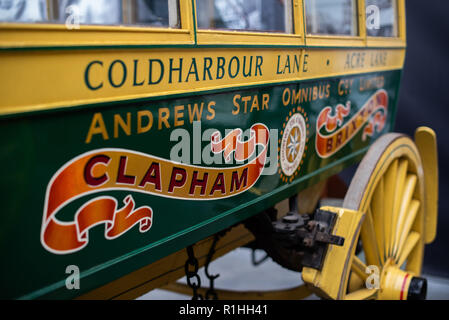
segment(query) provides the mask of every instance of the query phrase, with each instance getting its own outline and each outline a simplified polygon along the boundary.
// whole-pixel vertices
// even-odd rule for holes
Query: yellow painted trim
[[[405,0],[398,0],[398,26],[399,30],[398,31],[400,39],[405,43],[406,41],[406,9]]]
[[[81,26],[79,30],[68,30],[62,25],[41,25],[37,28],[33,25],[6,25],[2,24],[0,27],[0,47],[4,48],[23,47],[50,47],[54,46],[63,47],[79,46],[138,45],[163,45],[186,44],[193,44],[191,33],[187,30],[177,29],[157,29],[130,27],[111,27],[111,29],[97,26]]]
[[[194,28],[193,12],[194,8],[192,6],[192,2],[188,0],[179,0],[179,16],[181,24],[181,29],[185,29],[190,30],[193,34]]]
[[[188,30],[190,34],[190,42],[194,43],[195,39],[195,28],[194,21],[195,23],[194,16],[194,7],[192,7],[192,2],[187,0],[183,1],[179,0],[179,17],[181,25],[181,29],[186,30]]]
[[[436,133],[431,129],[427,127],[419,127],[415,133],[415,142],[420,154],[423,166],[425,186],[425,208],[426,212],[425,215],[425,241],[427,244],[433,242],[436,236],[437,229],[438,209],[438,163],[437,148]]]
[[[403,39],[399,38],[376,37],[375,37],[367,37],[367,46],[370,47],[393,47],[391,48],[398,47],[405,47],[406,43]]]
[[[293,0],[293,16],[294,32],[295,34],[300,36],[301,38],[301,43],[305,45],[305,27],[304,23],[303,18],[304,9],[303,0]]]
[[[317,293],[319,296],[332,299],[344,299],[347,288],[347,284],[357,242],[363,221],[364,217],[364,213],[360,211],[356,211],[342,208],[332,207],[322,207],[321,210],[329,211],[337,214],[337,221],[334,227],[333,234],[345,238],[343,246],[329,245],[321,271],[307,267],[303,268],[302,275],[304,282],[308,284],[311,290]]]
[[[366,44],[366,35],[367,37],[366,28],[366,15],[365,4],[365,0],[357,0],[358,20],[357,19],[358,27],[358,34],[360,38],[364,39],[364,44]]]
[[[279,33],[246,32],[219,30],[198,30],[197,33],[198,44],[201,45],[257,45],[297,45],[295,46],[304,45],[303,39],[300,35]]]
[[[312,47],[316,46],[319,47],[329,47],[327,46],[336,47],[365,47],[365,39],[361,37],[357,36],[345,36],[311,35],[306,35],[306,40],[307,46]]]
[[[281,83],[327,77],[402,69],[405,57],[405,50],[327,49],[301,49],[257,48],[259,49],[225,48],[178,49],[100,50],[67,50],[56,54],[52,51],[38,51],[0,52],[0,97],[0,115],[90,104],[129,100],[230,88]],[[218,57],[226,60],[227,65],[234,57],[239,59],[243,69],[243,58],[249,63],[252,56],[252,77],[245,77],[241,71],[233,79],[228,73],[228,65],[224,69],[225,74],[220,78],[216,77],[217,67],[211,69],[212,79],[204,78],[205,59],[211,59],[216,67]],[[148,65],[150,59],[160,60],[165,67],[165,74],[159,83],[149,85]],[[121,63],[127,67],[127,75],[122,85],[113,88],[107,75],[112,63],[116,63],[113,75],[118,80],[123,74]],[[181,83],[175,70],[171,84],[169,78],[170,59],[174,60],[174,66],[179,67],[181,57],[183,62]],[[364,55],[365,65],[349,68],[345,65],[352,55]],[[387,56],[385,66],[371,66],[370,62],[379,53]],[[198,81],[189,72],[194,58],[198,69]],[[289,72],[282,72],[288,56],[291,62]],[[260,72],[256,73],[256,61],[262,61]],[[96,88],[90,90],[86,84],[86,74],[90,84]],[[134,69],[137,73],[135,79],[140,85],[133,85]],[[294,67],[296,58],[299,62],[299,67]],[[158,75],[155,70],[153,76],[156,80]],[[40,76],[45,72],[45,77]]]

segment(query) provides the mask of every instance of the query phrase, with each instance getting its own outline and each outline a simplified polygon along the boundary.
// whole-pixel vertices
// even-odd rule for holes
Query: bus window
[[[178,0],[98,0],[94,1],[90,0],[59,0],[59,22],[63,22],[70,18],[70,15],[79,15],[79,20],[81,24],[92,24],[115,25],[121,24],[126,25],[140,25],[158,27],[179,27],[178,10]]]
[[[306,0],[305,3],[307,33],[314,35],[339,35],[354,36],[358,35],[357,28],[357,6],[355,0]]]
[[[97,25],[136,25],[160,27],[169,27],[176,28],[180,26],[178,15],[178,0],[69,0],[0,0],[0,22],[45,22],[76,25],[76,24]]]
[[[178,0],[127,0],[124,9],[124,14],[125,24],[142,25],[158,27],[165,27],[178,28],[180,25],[178,14],[179,9],[178,6]]]
[[[0,0],[0,22],[19,22],[23,23],[32,22],[44,22],[48,20],[47,4],[46,0],[35,0],[31,1],[27,0]]]
[[[398,35],[396,20],[397,20],[396,1],[392,0],[365,0],[366,8],[367,32],[367,36],[380,37],[397,37]]]
[[[272,32],[293,33],[292,20],[292,0],[196,0],[197,18],[198,27],[201,29],[218,29]]]
[[[70,21],[73,23],[86,24],[115,25],[122,24],[122,0],[97,0],[93,1],[89,0],[60,0],[57,2],[58,8],[57,12],[58,14],[57,21],[60,23],[64,23]]]

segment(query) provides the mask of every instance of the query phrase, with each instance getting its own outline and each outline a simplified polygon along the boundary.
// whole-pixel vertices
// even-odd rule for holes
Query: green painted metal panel
[[[348,76],[253,88],[230,89],[229,91],[147,101],[127,102],[79,109],[57,110],[50,112],[22,115],[0,119],[0,134],[2,141],[0,161],[3,171],[0,187],[3,201],[0,217],[1,287],[0,298],[73,298],[107,283],[245,219],[360,160],[364,153],[377,137],[393,129],[401,71],[392,71]],[[200,135],[210,128],[217,129],[223,137],[227,131],[238,128],[246,130],[256,123],[263,123],[274,135],[268,146],[268,158],[277,161],[284,133],[294,133],[288,121],[296,114],[303,118],[308,132],[304,157],[293,175],[288,175],[277,162],[272,174],[261,175],[253,187],[246,191],[227,198],[201,201],[169,198],[147,193],[128,190],[105,190],[75,198],[57,213],[59,221],[74,222],[76,212],[88,202],[102,195],[114,198],[121,206],[127,196],[132,195],[137,207],[150,206],[153,212],[152,228],[141,233],[137,224],[113,240],[105,239],[105,224],[97,225],[88,231],[89,242],[84,248],[72,253],[56,254],[45,248],[41,240],[47,188],[53,176],[71,160],[85,153],[108,148],[129,150],[169,160],[171,151],[180,141],[169,137],[176,132],[188,133],[191,138],[189,146],[191,163],[198,154],[194,152],[193,142],[196,132],[190,118],[196,104],[199,111],[203,104]],[[319,132],[324,136],[330,134],[341,127],[359,129],[350,139],[338,138],[342,147],[328,146],[329,156],[324,158],[317,153],[317,120],[326,106],[332,107],[328,118],[333,120],[337,126],[333,130],[330,119]],[[371,109],[372,113],[361,115],[366,121],[352,124],[350,120],[364,107],[369,111],[369,100],[375,107],[381,102],[377,96],[381,88],[388,98],[388,111]],[[70,265],[77,265],[81,272],[80,290],[68,290],[65,285],[66,269]],[[141,111],[151,112],[153,119],[151,130],[138,134],[138,116]],[[195,166],[206,168],[211,166],[223,168],[235,167],[237,163],[208,164],[201,159]],[[203,139],[200,148],[208,151],[209,139]],[[303,92],[303,98],[288,104],[298,92]],[[365,129],[371,122],[375,127],[370,137]],[[95,120],[99,113],[104,123],[104,130]],[[376,114],[386,115],[385,119],[378,118],[379,123],[373,122]],[[340,122],[336,109],[341,104]],[[98,128],[89,138],[90,128]],[[263,108],[264,96],[270,99]],[[238,102],[241,113],[235,114]],[[142,127],[146,127],[149,122],[142,122]],[[131,132],[125,132],[128,124]],[[244,113],[245,100],[248,108]]]

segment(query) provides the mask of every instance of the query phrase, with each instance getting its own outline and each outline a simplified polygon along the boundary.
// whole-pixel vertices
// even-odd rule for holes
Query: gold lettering
[[[270,99],[270,95],[268,94],[263,94],[262,99],[262,110],[267,109],[268,111],[269,107],[268,104]]]
[[[251,96],[246,96],[242,98],[242,100],[244,103],[244,112],[246,115],[247,111],[247,103],[251,100]]]
[[[175,127],[184,125],[184,120],[179,119],[182,118],[184,115],[184,105],[178,105],[180,106],[175,106],[174,111],[174,125]]]
[[[108,140],[109,138],[103,118],[102,114],[100,113],[95,113],[92,119],[85,143],[87,144],[91,142],[92,138],[93,135],[97,134],[101,134],[104,140]]]
[[[160,108],[159,110],[159,114],[158,129],[161,130],[162,128],[162,124],[163,122],[166,128],[170,128],[170,124],[168,123],[168,119],[170,115],[170,112],[168,108]]]
[[[129,136],[131,133],[131,113],[127,113],[127,119],[126,124],[122,117],[118,114],[115,114],[114,117],[114,138],[118,138],[118,127],[120,126],[125,134]]]
[[[240,106],[238,102],[236,101],[241,99],[241,96],[239,95],[235,95],[233,101],[233,103],[235,108],[236,109],[232,110],[232,114],[235,115],[239,114],[240,110]]]
[[[206,118],[207,120],[211,120],[215,118],[216,113],[214,108],[212,107],[215,107],[216,103],[215,101],[211,101],[210,103],[209,101],[208,108],[208,112],[210,113]]]
[[[253,112],[254,107],[256,109],[257,109],[258,112],[259,110],[258,96],[256,95],[255,94],[251,107],[250,112]]]
[[[148,110],[141,110],[143,111],[139,111],[137,115],[138,116],[137,123],[137,133],[140,134],[147,132],[150,130],[153,124],[153,117],[152,113]],[[142,127],[142,121],[143,117],[147,117],[148,119],[148,124],[144,127]]]
[[[193,109],[192,111],[192,107],[191,104],[188,104],[188,108],[189,112],[190,123],[194,123],[192,122],[195,121],[195,114],[196,116],[196,121],[201,121],[204,104],[202,101],[200,109],[198,111],[198,104],[196,103],[194,104]]]

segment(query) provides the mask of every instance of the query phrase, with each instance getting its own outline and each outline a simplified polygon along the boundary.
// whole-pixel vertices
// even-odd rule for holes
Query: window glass
[[[161,27],[177,27],[179,23],[177,16],[177,12],[178,10],[177,5],[177,1],[157,0],[138,0],[133,2],[134,7],[136,12],[131,20],[131,23],[136,24],[141,24],[154,26]]]
[[[47,11],[47,4],[46,0],[0,0],[0,22],[44,22],[48,20]]]
[[[92,24],[113,25],[122,23],[122,0],[97,0],[93,1],[89,0],[59,0],[58,3],[59,10],[58,11],[58,19],[60,23],[69,22],[83,24]]]
[[[355,0],[305,0],[306,22],[307,34],[330,35],[344,35],[353,36],[358,35],[357,28],[357,6]]]
[[[292,4],[291,0],[196,0],[197,18],[198,27],[202,29],[220,29],[237,30],[256,31],[293,33],[292,22]]]
[[[103,25],[138,25],[160,27],[179,27],[178,6],[178,0],[0,0],[0,22],[47,22],[64,24],[73,26],[78,24]]]
[[[396,20],[397,20],[396,1],[392,0],[365,0],[366,8],[367,32],[367,36],[388,37],[397,37],[398,35]]]

